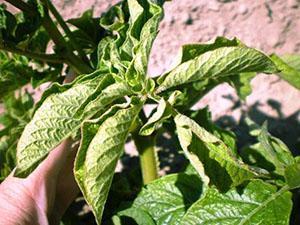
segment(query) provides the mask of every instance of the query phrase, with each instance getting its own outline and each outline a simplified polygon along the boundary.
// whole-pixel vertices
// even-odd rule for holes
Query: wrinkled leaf
[[[98,126],[97,122],[92,124],[86,123],[83,125],[82,136],[83,137],[75,162],[75,177],[85,198],[91,207],[96,218],[98,224],[100,224],[104,207],[117,162],[122,153],[127,136],[132,125],[142,106],[138,105],[125,109],[120,109],[115,114],[104,119],[101,119]]]
[[[209,189],[202,198],[192,205],[184,217],[181,225],[218,225],[220,224],[225,225],[242,225],[247,224],[256,225],[260,224],[269,225],[288,225],[292,206],[291,193],[287,191],[285,187],[279,190],[275,187],[260,180],[255,180],[248,183],[244,189],[232,189],[226,193],[219,193],[217,189],[213,188]]]
[[[151,1],[148,1],[149,7],[148,12],[144,12],[143,20],[147,19],[139,34],[135,34],[136,30],[132,29],[132,35],[135,39],[137,37],[134,35],[139,35],[138,38],[139,43],[135,47],[135,54],[126,74],[126,78],[129,84],[135,86],[139,84],[140,82],[144,82],[146,75],[147,71],[148,59],[153,42],[157,34],[158,30],[158,26],[160,21],[162,17],[162,10],[160,6],[156,4]],[[134,7],[130,8],[130,3],[129,6],[129,10],[131,11],[137,12]],[[129,3],[135,1],[128,1]],[[139,17],[140,15],[136,16]]]
[[[110,99],[105,92],[102,100],[100,96],[103,90],[114,82],[111,76],[100,74],[97,72],[85,77],[80,77],[70,85],[61,86],[55,85],[47,92],[47,90],[42,98],[42,102],[37,109],[31,122],[26,126],[18,144],[18,150],[17,154],[18,162],[16,172],[16,176],[25,176],[36,167],[39,162],[44,159],[51,150],[63,140],[69,136],[78,129],[83,120],[90,118],[94,115],[96,111],[91,109],[91,112],[85,110],[85,106],[89,106],[94,103],[98,107],[98,111],[104,110],[107,104],[122,96],[113,96]],[[94,102],[92,101],[97,97],[98,101]]]
[[[182,94],[179,99],[179,101],[175,104],[184,110],[188,109],[197,102],[203,96],[210,90],[214,87],[221,83],[226,82],[226,79],[215,79],[213,80],[204,80],[186,84],[179,87],[177,87],[180,92],[181,90]],[[209,51],[215,50],[222,47],[238,46],[243,44],[239,40],[235,39],[231,40],[223,37],[217,37],[213,43],[195,44],[191,44],[183,45],[179,55],[175,61],[175,67],[180,64],[199,56]],[[157,81],[160,85],[167,75],[169,73],[165,73],[165,74],[159,77]]]
[[[227,190],[232,186],[236,186],[249,179],[255,176],[256,173],[252,170],[238,158],[235,155],[231,149],[221,140],[204,129],[191,119],[179,113],[175,118],[176,127],[180,144],[183,149],[185,154],[197,171],[205,184],[215,184],[220,190]]]
[[[131,86],[134,91],[139,92],[147,88],[147,81],[146,77],[149,54],[154,40],[158,31],[158,25],[162,17],[162,7],[154,1],[150,0],[141,1],[133,0],[128,0],[112,7],[110,11],[103,16],[100,21],[101,26],[108,30],[117,34],[116,36],[100,41],[98,48],[99,68],[102,66],[109,71],[112,71],[118,74],[123,78],[125,78],[127,83]]]
[[[222,47],[212,51],[209,51],[193,59],[183,63],[178,66],[168,73],[163,80],[160,81],[161,83],[159,87],[158,92],[166,90],[172,87],[192,82],[203,80],[209,78],[217,78],[221,76],[223,77],[246,72],[256,72],[273,73],[277,71],[277,70],[271,59],[262,53],[254,49],[241,46],[236,47]]]
[[[270,57],[280,71],[279,76],[293,86],[298,89],[300,89],[300,70],[295,63],[291,63],[291,66],[278,56],[274,54],[273,53]],[[292,67],[296,65],[296,68]]]
[[[231,40],[223,37],[217,37],[213,43],[207,43],[201,44],[203,43],[197,44],[199,43],[193,44],[187,44],[182,46],[181,49],[179,57],[180,61],[180,63],[183,63],[201,55],[209,51],[210,51],[223,47],[236,46],[241,45],[241,42],[235,38]]]
[[[140,129],[139,134],[145,136],[146,136],[150,135],[162,125],[162,123],[172,116],[173,110],[172,106],[176,100],[177,96],[181,93],[175,91],[170,97],[167,102],[162,97],[159,101],[156,112],[150,117],[145,125]]]
[[[237,156],[236,136],[233,132],[220,128],[220,127],[213,123],[209,109],[208,110],[208,107],[195,111],[190,110],[184,113],[196,122],[202,127],[223,141],[230,149],[235,156]]]
[[[135,200],[133,204],[133,207],[142,209],[150,214],[155,221],[157,225],[167,224],[170,225],[181,224],[182,218],[186,211],[201,195],[203,190],[202,187],[202,183],[198,176],[194,175],[188,175],[183,173],[181,174],[174,174],[166,176],[154,181],[146,186],[141,192]]]

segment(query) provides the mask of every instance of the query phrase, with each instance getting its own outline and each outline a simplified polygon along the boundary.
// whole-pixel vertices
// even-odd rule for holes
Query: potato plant
[[[15,176],[24,178],[32,172],[53,148],[69,137],[80,143],[74,166],[74,175],[84,197],[91,208],[98,224],[129,224],[151,225],[158,224],[261,224],[280,225],[289,224],[293,203],[291,199],[299,193],[300,181],[300,157],[294,157],[284,143],[268,133],[266,124],[260,127],[248,118],[249,130],[258,142],[243,149],[237,149],[235,136],[232,132],[219,128],[211,120],[207,109],[194,111],[190,108],[208,92],[220,83],[227,82],[235,88],[242,99],[250,93],[250,80],[258,73],[277,74],[296,88],[300,88],[299,56],[280,57],[274,54],[269,56],[260,51],[247,46],[239,40],[220,37],[209,43],[183,45],[174,68],[155,78],[147,77],[147,66],[152,45],[157,35],[159,24],[163,17],[163,0],[125,0],[113,6],[99,18],[94,18],[91,10],[86,11],[81,17],[64,21],[50,0],[5,0],[10,4],[18,8],[21,12],[11,13],[3,3],[0,7],[0,47],[1,51],[0,78],[0,96],[6,110],[0,118],[4,128],[0,131],[1,175],[4,179],[15,165]],[[133,140],[139,153],[140,165],[144,186],[129,202],[121,201],[106,217],[102,219],[117,163],[123,153],[124,146],[129,137]],[[178,151],[182,151],[189,162],[187,168],[178,173],[158,177],[159,160],[155,149],[157,136],[165,132],[178,141]],[[46,82],[52,83],[35,105],[31,95],[21,87],[30,83],[35,88]],[[145,116],[144,107],[148,104],[157,104],[149,117]],[[70,72],[77,75],[73,82],[62,84]],[[49,46],[53,46],[52,53],[49,53]],[[121,189],[129,188],[121,185]]]

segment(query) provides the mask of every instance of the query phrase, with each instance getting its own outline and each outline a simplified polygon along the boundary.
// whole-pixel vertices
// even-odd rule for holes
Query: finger
[[[56,194],[55,201],[52,214],[50,217],[51,219],[50,223],[53,224],[58,224],[62,216],[65,212],[66,210],[79,193],[79,189],[77,184],[75,180],[73,170],[75,157],[77,152],[77,147],[79,146],[75,146],[72,151],[72,152],[68,157],[65,163],[65,165],[61,170],[57,180]]]
[[[58,176],[61,170],[64,166],[68,157],[71,152],[71,148],[72,140],[68,139],[51,151],[46,159],[29,175],[25,182],[37,204],[42,209],[49,215],[53,208],[55,200],[56,192],[56,188]]]

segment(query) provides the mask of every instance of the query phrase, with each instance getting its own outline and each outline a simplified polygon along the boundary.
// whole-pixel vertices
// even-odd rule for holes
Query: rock
[[[243,4],[241,4],[238,9],[238,12],[243,15],[247,14],[248,10],[247,6]]]

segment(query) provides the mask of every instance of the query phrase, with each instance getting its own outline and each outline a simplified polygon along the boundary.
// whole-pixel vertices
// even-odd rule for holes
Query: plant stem
[[[65,33],[68,37],[71,44],[74,50],[76,50],[79,54],[80,57],[86,62],[88,62],[89,59],[88,59],[83,51],[79,46],[71,31],[67,25],[66,24],[64,20],[55,7],[50,0],[43,0],[44,2],[44,4],[46,4],[48,8],[56,19],[60,26],[61,26]]]
[[[20,0],[4,0],[14,6],[22,11],[23,11],[29,14],[30,15],[36,15],[36,13],[32,7],[26,3]]]
[[[50,16],[46,14],[42,19],[43,25],[55,44],[61,48],[61,54],[65,56],[65,57],[68,61],[69,64],[77,74],[88,73],[92,72],[92,69],[79,58],[75,55],[74,55],[72,51],[67,44],[65,40],[50,17]]]
[[[158,178],[158,170],[157,159],[155,149],[155,136],[141,136],[137,134],[133,134],[133,138],[137,149],[139,153],[141,167],[143,179],[144,184],[147,184],[154,180]]]
[[[66,63],[78,74],[88,73],[92,72],[92,68],[88,65],[83,62],[79,57],[74,54],[67,44],[64,38],[50,17],[47,13],[46,13],[42,19],[42,24],[49,35],[55,44],[61,49],[61,53],[60,54],[66,59]],[[5,0],[17,8],[31,15],[36,15],[37,13],[34,8],[29,5],[21,0]]]
[[[46,62],[53,63],[57,63],[59,64],[64,62],[64,59],[55,54],[49,54],[37,53],[24,50],[20,49],[6,43],[2,43],[1,45],[0,43],[0,50],[3,50],[9,52],[14,53],[28,57],[33,59],[40,60]]]

